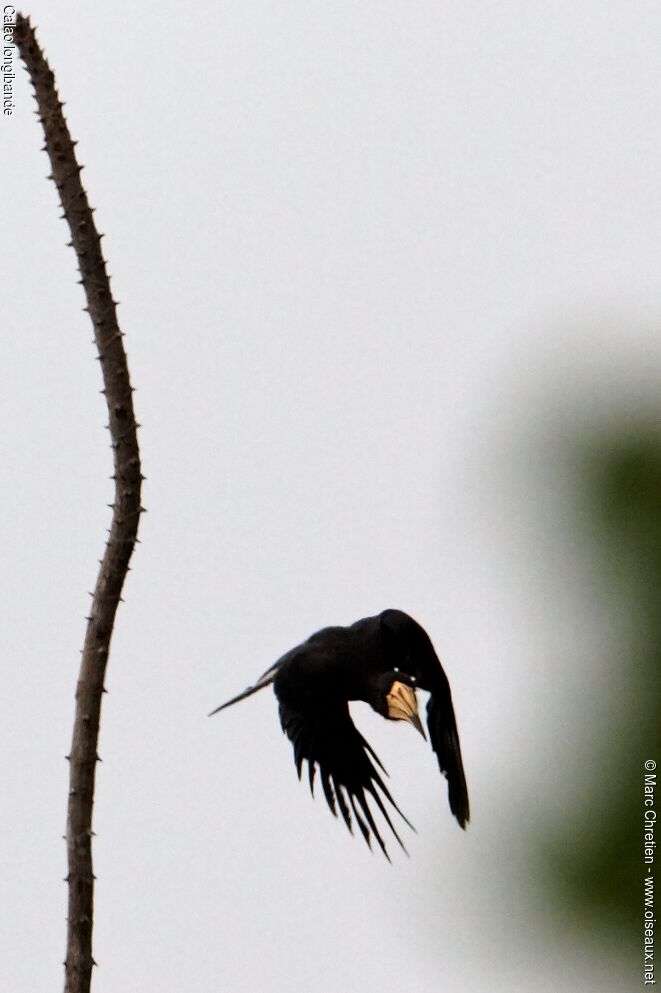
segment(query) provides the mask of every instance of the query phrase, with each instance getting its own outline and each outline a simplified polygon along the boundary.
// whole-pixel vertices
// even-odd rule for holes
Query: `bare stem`
[[[66,831],[68,862],[68,919],[65,970],[65,993],[88,993],[91,983],[94,880],[91,839],[95,774],[102,693],[115,615],[137,535],[140,510],[141,469],[128,367],[106,267],[92,213],[79,177],[81,172],[56,89],[53,74],[37,42],[29,18],[17,14],[14,39],[31,78],[54,181],[71,234],[71,243],[76,253],[103,376],[114,461],[115,495],[110,533],[100,567],[87,626],[76,694],[76,708],[70,756],[70,782]]]

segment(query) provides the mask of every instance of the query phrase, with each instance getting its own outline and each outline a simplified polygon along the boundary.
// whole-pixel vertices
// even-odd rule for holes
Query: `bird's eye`
[[[416,677],[414,676],[410,676],[411,680],[414,684],[416,681]]]
[[[400,668],[395,666],[393,671],[398,673],[400,670],[398,669]]]

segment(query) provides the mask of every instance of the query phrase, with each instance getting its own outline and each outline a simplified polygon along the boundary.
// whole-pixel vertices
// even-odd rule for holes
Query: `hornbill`
[[[213,711],[212,715],[272,684],[278,701],[281,725],[292,743],[299,780],[304,760],[308,763],[309,782],[312,793],[317,766],[328,807],[336,817],[338,807],[347,826],[352,833],[352,816],[370,848],[372,834],[388,859],[387,849],[367,800],[369,795],[402,848],[406,850],[393,824],[385,803],[390,803],[411,828],[412,826],[396,805],[376,766],[387,774],[377,755],[355,727],[349,712],[348,701],[363,700],[385,719],[408,721],[426,738],[418,713],[416,688],[430,692],[426,717],[430,739],[441,773],[447,778],[450,809],[463,829],[469,819],[469,802],[449,682],[426,632],[414,619],[400,610],[388,609],[376,616],[364,618],[347,627],[334,626],[320,630],[281,657],[251,686]]]

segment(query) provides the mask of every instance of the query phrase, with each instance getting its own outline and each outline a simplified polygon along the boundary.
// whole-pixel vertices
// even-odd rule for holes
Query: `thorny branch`
[[[91,984],[94,881],[91,844],[94,789],[101,702],[114,618],[136,540],[140,512],[141,469],[128,367],[105,263],[90,207],[80,179],[81,166],[76,161],[73,143],[65,121],[53,74],[37,42],[29,18],[17,14],[14,39],[31,78],[52,172],[76,255],[96,343],[107,404],[114,461],[115,496],[110,531],[93,595],[76,693],[76,708],[70,757],[70,781],[66,832],[68,863],[68,917],[65,971],[65,993],[88,993]]]

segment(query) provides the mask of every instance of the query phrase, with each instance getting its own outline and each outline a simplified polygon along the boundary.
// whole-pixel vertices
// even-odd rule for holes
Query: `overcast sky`
[[[297,2],[88,4],[34,0],[29,9],[57,80],[104,242],[135,387],[148,507],[113,640],[103,711],[95,816],[95,992],[221,990],[231,993],[417,993],[540,990],[617,993],[629,987],[617,961],[562,929],[537,885],[531,840],[552,813],[570,815],[581,717],[600,679],[600,647],[613,641],[591,589],[589,554],[572,519],[573,481],[558,444],[613,418],[633,418],[661,386],[661,6],[646,2]],[[15,993],[58,988],[64,951],[66,762],[84,620],[110,515],[112,469],[100,379],[83,298],[23,73],[15,85],[16,115],[2,121],[2,336],[3,512],[1,748],[3,783],[0,986]],[[406,609],[428,629],[452,682],[473,815],[466,834],[453,821],[433,755],[414,732],[355,707],[354,714],[391,773],[393,795],[417,829],[390,866],[355,839],[298,782],[270,690],[209,721],[205,715],[312,631],[389,607]]]

